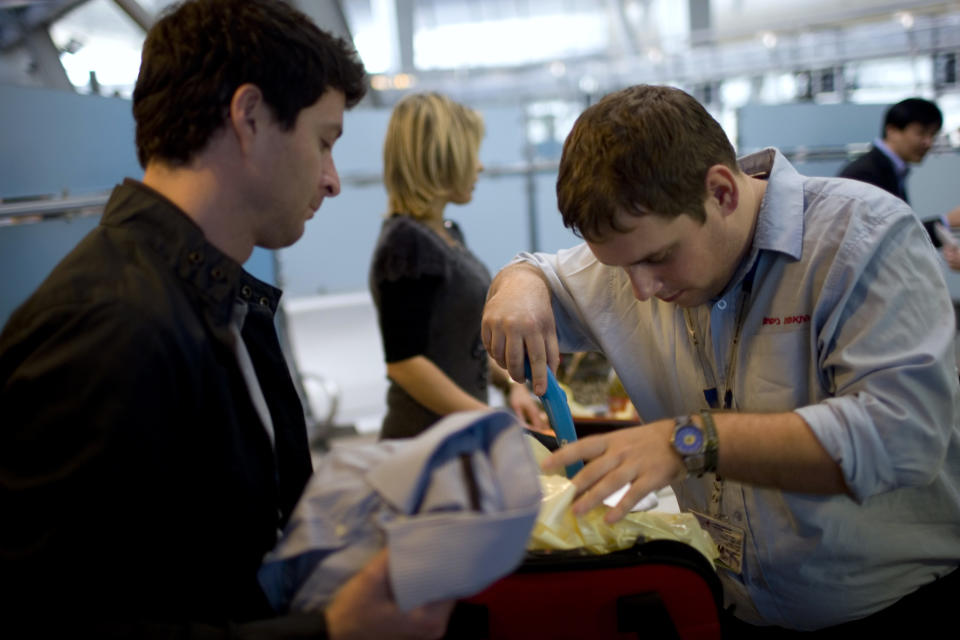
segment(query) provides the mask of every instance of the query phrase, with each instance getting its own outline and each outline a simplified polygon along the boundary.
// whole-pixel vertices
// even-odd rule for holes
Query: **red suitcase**
[[[717,575],[708,560],[692,547],[679,541],[656,540],[638,544],[629,549],[604,555],[584,555],[575,550],[571,552],[530,553],[518,570],[473,597],[457,603],[445,637],[452,640],[571,639],[622,639],[633,638],[699,640],[719,640],[721,636],[720,614],[722,605],[722,589]]]

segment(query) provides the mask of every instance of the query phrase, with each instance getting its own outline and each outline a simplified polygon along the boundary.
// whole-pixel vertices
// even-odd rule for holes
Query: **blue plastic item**
[[[555,432],[559,445],[563,446],[576,441],[577,437],[572,417],[567,400],[566,394],[560,386],[553,372],[547,367],[547,387],[544,395],[539,396],[546,412],[551,426]],[[579,460],[565,467],[567,477],[571,478],[585,465]],[[532,378],[529,362],[525,360],[525,374],[528,380]]]

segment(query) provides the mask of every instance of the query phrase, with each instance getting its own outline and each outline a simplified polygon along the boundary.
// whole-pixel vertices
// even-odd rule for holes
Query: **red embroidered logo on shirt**
[[[762,325],[783,325],[802,324],[810,321],[810,314],[799,314],[801,315],[796,315],[780,317],[764,317],[762,321]]]

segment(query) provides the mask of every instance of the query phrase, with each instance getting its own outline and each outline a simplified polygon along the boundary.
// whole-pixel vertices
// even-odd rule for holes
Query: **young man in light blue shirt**
[[[726,622],[735,638],[797,630],[874,631],[915,623],[916,616],[946,616],[960,576],[960,389],[954,357],[954,315],[937,257],[921,224],[904,201],[854,181],[803,177],[773,148],[739,160],[719,124],[689,95],[669,87],[637,86],[607,96],[580,116],[564,146],[556,192],[564,221],[587,241],[555,255],[523,254],[493,280],[482,323],[487,350],[518,379],[523,379],[523,357],[529,357],[535,392],[545,390],[546,367],[556,368],[560,351],[597,350],[607,355],[647,425],[583,439],[558,451],[544,464],[559,467],[581,458],[588,463],[574,479],[580,493],[574,511],[586,511],[627,482],[631,488],[606,518],[615,522],[638,498],[671,482],[682,509],[693,511],[720,546],[726,604],[734,615]]]

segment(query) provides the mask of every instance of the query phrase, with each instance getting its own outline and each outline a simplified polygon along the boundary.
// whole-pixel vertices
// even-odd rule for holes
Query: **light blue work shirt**
[[[853,497],[800,494],[724,481],[719,511],[722,518],[746,531],[743,572],[720,571],[727,601],[745,621],[811,630],[870,615],[956,567],[960,559],[960,396],[954,349],[954,310],[934,248],[914,212],[903,201],[870,185],[848,180],[803,176],[775,149],[766,149],[739,161],[746,174],[770,177],[758,216],[751,250],[720,297],[689,312],[703,338],[713,375],[723,389],[744,276],[756,267],[731,384],[735,410],[754,413],[797,411],[841,469]],[[540,266],[550,284],[562,351],[599,350],[607,356],[643,418],[650,421],[691,413],[708,407],[703,391],[708,386],[681,307],[658,300],[638,301],[624,270],[599,264],[585,244],[555,254],[520,254],[518,258]],[[674,485],[681,508],[709,512],[713,473]]]

